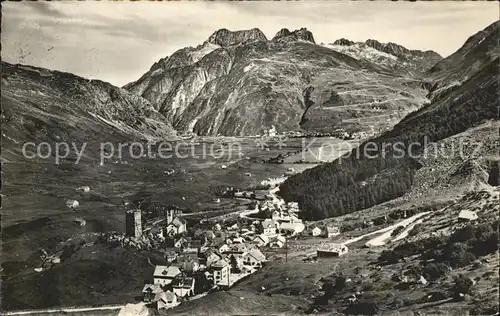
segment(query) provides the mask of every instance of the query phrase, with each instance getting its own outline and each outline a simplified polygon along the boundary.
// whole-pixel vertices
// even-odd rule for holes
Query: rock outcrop
[[[273,40],[278,40],[282,39],[291,40],[301,40],[313,43],[315,44],[315,41],[312,33],[305,28],[302,28],[298,30],[296,30],[292,32],[287,29],[288,28],[282,28],[273,38]]]
[[[231,31],[227,29],[221,29],[215,32],[208,38],[207,42],[217,45],[225,47],[231,45],[242,44],[253,41],[267,41],[267,39],[263,32],[257,28],[250,29],[252,30],[247,30]]]

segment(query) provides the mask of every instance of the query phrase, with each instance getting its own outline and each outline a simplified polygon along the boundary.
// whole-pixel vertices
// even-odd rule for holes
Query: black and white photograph
[[[37,316],[290,315],[387,315],[392,316],[457,315],[499,315],[500,123],[500,3],[493,1],[1,1],[1,163],[0,314]]]

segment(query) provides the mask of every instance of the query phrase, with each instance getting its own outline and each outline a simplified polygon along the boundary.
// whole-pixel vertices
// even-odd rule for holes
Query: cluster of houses
[[[260,221],[255,221],[249,226],[240,228],[238,224],[225,227],[218,223],[214,224],[212,228],[206,230],[198,229],[188,234],[186,223],[178,217],[170,217],[164,231],[165,239],[171,243],[169,250],[165,252],[165,264],[155,266],[155,269],[151,278],[151,283],[145,285],[142,292],[144,301],[159,309],[171,308],[196,295],[219,289],[228,288],[237,281],[261,268],[266,258],[259,248],[265,246],[283,247],[286,241],[284,237],[277,235],[275,231],[271,234],[265,235]]]

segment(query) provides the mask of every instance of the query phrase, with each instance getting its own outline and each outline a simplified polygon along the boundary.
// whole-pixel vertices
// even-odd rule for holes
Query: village
[[[300,211],[298,202],[286,202],[277,195],[280,184],[288,177],[284,174],[278,177],[261,180],[259,189],[251,188],[242,190],[229,187],[219,193],[220,198],[241,199],[254,202],[251,207],[230,218],[218,217],[200,219],[173,207],[164,208],[151,212],[151,206],[136,205],[126,201],[123,206],[129,208],[125,213],[125,233],[110,232],[101,237],[107,243],[114,243],[126,247],[146,250],[160,254],[163,258],[162,262],[149,263],[155,268],[143,286],[141,293],[141,304],[153,309],[162,310],[173,308],[183,303],[197,299],[217,291],[225,291],[263,267],[270,261],[281,260],[291,254],[295,257],[299,254],[304,262],[315,263],[323,259],[329,260],[333,258],[347,255],[351,245],[369,236],[369,241],[362,243],[367,247],[381,246],[389,239],[399,240],[405,238],[410,230],[428,214],[428,211],[419,213],[414,210],[402,210],[361,223],[367,227],[381,226],[380,229],[355,237],[349,234],[346,226],[305,223],[299,218]],[[478,219],[474,211],[463,211],[458,215],[459,221],[468,221]],[[322,238],[307,245],[305,249],[297,249],[297,241]],[[75,209],[79,207],[78,200],[67,200],[67,207]],[[87,194],[90,190],[89,186],[83,186],[76,189]],[[55,257],[44,255],[54,263],[59,263]],[[79,225],[85,226],[85,220],[78,217]],[[398,223],[392,222],[399,219],[405,219]]]
[[[264,253],[268,250],[281,249],[286,252],[287,240],[304,232],[306,226],[298,216],[299,210],[298,202],[287,202],[275,195],[283,178],[265,180],[261,183],[269,186],[268,194],[263,202],[255,204],[255,208],[241,213],[237,222],[204,222],[190,227],[181,210],[167,209],[165,219],[158,219],[151,225],[144,225],[141,209],[133,209],[126,212],[126,236],[120,241],[128,240],[128,243],[136,246],[145,245],[150,248],[155,242],[170,246],[164,253],[167,264],[156,265],[149,281],[142,289],[142,300],[148,307],[160,310],[172,308],[184,302],[199,298],[215,291],[226,290],[244,278],[254,273],[264,266],[269,259]],[[339,228],[329,227],[323,231],[316,226],[309,234],[316,237],[332,237],[339,234]],[[331,256],[339,256],[348,251],[346,246],[339,246],[327,253]],[[263,218],[261,214],[271,215]]]

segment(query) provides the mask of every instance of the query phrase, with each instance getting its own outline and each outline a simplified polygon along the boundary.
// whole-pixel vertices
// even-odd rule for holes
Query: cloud
[[[385,42],[395,42],[413,49],[432,49],[444,55],[450,54],[461,46],[468,37],[498,19],[496,3],[478,2],[345,2],[323,1],[277,2],[273,1],[187,2],[29,2],[19,2],[3,2],[2,7],[2,59],[9,62],[22,63],[70,72],[89,78],[97,78],[119,85],[135,80],[150,68],[151,64],[183,47],[199,45],[218,29],[223,28],[235,30],[259,27],[269,39],[281,28],[295,29],[305,27],[312,31],[317,42],[332,42],[342,36],[357,41],[373,38]]]

